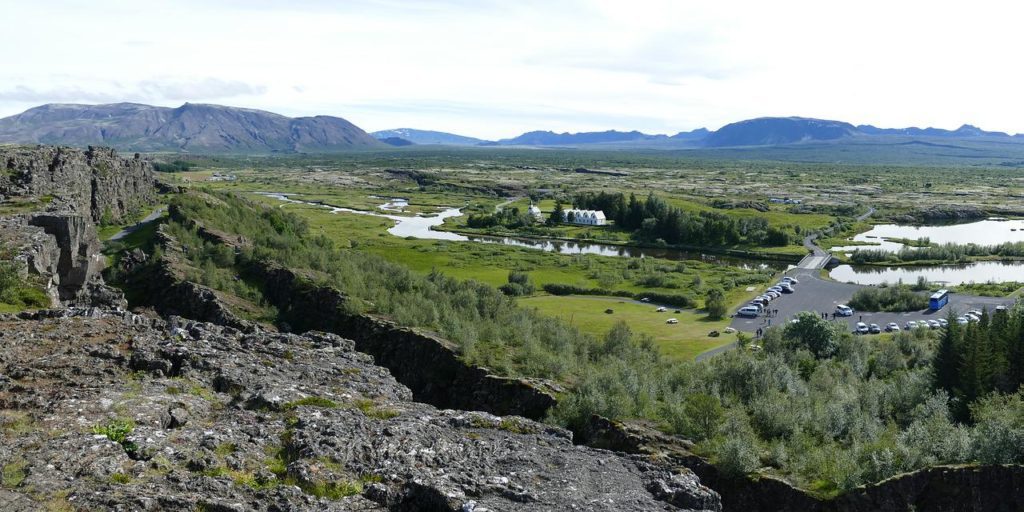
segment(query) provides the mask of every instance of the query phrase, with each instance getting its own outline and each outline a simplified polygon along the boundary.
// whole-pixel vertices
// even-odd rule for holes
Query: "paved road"
[[[815,243],[818,235],[817,233],[806,236],[803,240],[803,246],[808,250],[809,254],[802,259],[798,264],[798,268],[807,269],[820,269],[825,267],[831,259],[831,254],[823,249]],[[858,221],[863,221],[877,211],[874,207],[870,207],[867,211],[855,218]]]
[[[139,222],[132,226],[126,227],[108,239],[110,241],[116,241],[125,237],[145,225],[161,217],[166,209],[165,207],[161,206],[148,215]]]
[[[870,216],[877,211],[874,207],[869,207],[868,211],[865,213],[857,217],[856,219],[858,222],[866,220]]]
[[[836,305],[847,303],[855,291],[865,286],[827,280],[820,277],[817,269],[796,268],[786,272],[800,281],[794,294],[786,294],[768,304],[771,309],[778,309],[778,316],[771,318],[761,316],[756,318],[734,317],[731,326],[744,332],[755,332],[758,328],[779,325],[803,310],[827,313],[830,319]],[[981,297],[951,293],[949,305],[937,312],[929,310],[902,313],[868,312],[857,312],[852,317],[838,318],[834,321],[846,323],[851,332],[858,321],[877,324],[883,328],[888,322],[897,322],[902,328],[907,321],[914,320],[945,318],[951,310],[960,314],[969,310],[986,308],[990,311],[999,305],[1011,305],[1015,299],[1003,298]]]
[[[510,199],[495,206],[495,213],[497,213],[503,209],[506,206],[516,201],[522,199],[522,196],[517,196]]]

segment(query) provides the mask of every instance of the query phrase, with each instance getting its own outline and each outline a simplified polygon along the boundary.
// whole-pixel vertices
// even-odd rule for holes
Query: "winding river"
[[[775,270],[784,270],[789,266],[783,262],[736,257],[673,249],[650,248],[583,242],[533,239],[529,238],[468,235],[432,229],[443,224],[446,219],[463,215],[460,208],[445,208],[432,215],[417,214],[413,216],[392,214],[383,212],[402,212],[409,204],[408,200],[399,198],[379,198],[387,201],[378,207],[382,212],[346,208],[295,199],[284,193],[261,192],[260,195],[286,202],[303,204],[326,208],[333,213],[349,213],[386,218],[394,221],[395,225],[386,231],[392,235],[405,238],[471,242],[513,246],[563,254],[590,254],[615,257],[649,257],[672,260],[694,260],[753,269],[769,268]]]

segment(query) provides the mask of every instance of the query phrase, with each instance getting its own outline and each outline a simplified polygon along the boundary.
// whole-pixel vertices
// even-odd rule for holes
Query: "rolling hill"
[[[106,105],[48,104],[33,108],[14,116],[0,119],[0,142],[57,144],[74,146],[105,145],[131,151],[171,151],[225,153],[327,152],[387,147],[350,122],[338,117],[322,116],[292,118],[264,111],[216,105],[187,103],[177,108],[160,107],[130,103],[119,103]]]
[[[768,117],[747,120],[729,124],[710,134],[702,141],[705,147],[726,147],[780,145],[811,141],[834,140],[858,134],[856,127],[846,122],[794,117],[781,118],[777,117]]]
[[[481,143],[488,142],[481,139],[444,132],[438,131],[411,129],[413,128],[398,128],[393,129],[377,131],[370,134],[379,140],[392,139],[401,139],[419,145],[476,145]]]

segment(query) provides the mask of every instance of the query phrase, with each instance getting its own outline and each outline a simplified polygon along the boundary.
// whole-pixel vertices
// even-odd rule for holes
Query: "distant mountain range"
[[[971,125],[965,125],[956,130],[929,128],[906,128],[890,129],[864,125],[855,126],[847,122],[797,117],[765,117],[731,123],[715,131],[702,128],[673,135],[648,134],[637,131],[622,131],[612,130],[597,132],[559,133],[548,131],[533,131],[511,138],[489,141],[442,132],[408,129],[387,130],[372,133],[380,139],[396,137],[417,144],[500,146],[515,146],[604,147],[618,149],[638,148],[663,149],[746,147],[755,146],[778,146],[803,143],[866,139],[874,137],[931,138],[1009,138],[1024,140],[1024,135],[1011,136],[1003,132],[985,131]]]
[[[39,143],[77,146],[106,145],[132,151],[218,153],[316,153],[422,145],[465,146],[518,146],[611,149],[708,149],[788,146],[801,147],[811,143],[865,142],[898,143],[929,139],[1024,142],[1024,136],[988,131],[966,124],[955,130],[931,128],[880,128],[869,125],[856,126],[841,121],[796,117],[766,117],[734,122],[714,131],[702,128],[673,135],[611,130],[598,132],[560,133],[549,131],[531,131],[516,137],[492,141],[444,132],[406,128],[379,131],[369,134],[343,118],[327,116],[291,118],[265,111],[215,105],[186,103],[176,109],[130,103],[103,105],[46,104],[0,120],[0,143]]]
[[[34,108],[14,116],[0,119],[0,142],[57,144],[74,146],[105,145],[136,151],[165,151],[251,153],[296,152],[327,152],[386,146],[350,122],[338,117],[324,116],[291,118],[264,111],[215,105],[186,103],[178,108],[159,107],[132,103],[118,103],[105,105],[49,104]]]
[[[399,139],[407,141],[414,144],[423,145],[475,145],[487,142],[481,139],[437,131],[410,129],[412,128],[400,128],[373,132],[370,135],[380,140],[385,141],[392,139]]]

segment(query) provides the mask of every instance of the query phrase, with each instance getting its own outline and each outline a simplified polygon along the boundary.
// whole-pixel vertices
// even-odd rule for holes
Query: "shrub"
[[[721,319],[727,314],[727,306],[725,300],[725,293],[719,288],[709,288],[705,301],[705,309],[708,315],[712,319]]]
[[[908,286],[902,285],[897,286],[875,287],[865,287],[858,290],[854,293],[848,304],[854,309],[862,311],[878,311],[893,312],[916,311],[928,308],[928,296],[913,292]]]

